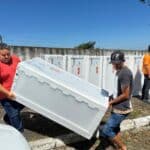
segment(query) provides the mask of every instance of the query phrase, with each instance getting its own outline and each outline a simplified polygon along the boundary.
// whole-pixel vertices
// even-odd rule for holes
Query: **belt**
[[[120,114],[127,114],[133,111],[133,109],[121,110],[119,110],[114,108],[113,107],[112,112]]]

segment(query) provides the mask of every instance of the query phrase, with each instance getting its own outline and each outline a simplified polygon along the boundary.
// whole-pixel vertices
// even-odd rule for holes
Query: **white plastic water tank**
[[[14,128],[8,125],[0,124],[0,149],[3,150],[31,150],[29,145],[26,140],[21,133]]]
[[[100,89],[92,84],[79,78],[74,75],[59,68],[39,58],[34,58],[34,59],[20,63],[18,67],[13,86],[12,90],[16,93],[17,97],[17,101],[34,110],[54,121],[87,138],[91,138],[99,124],[107,109],[108,105],[108,98],[104,97],[100,92]]]

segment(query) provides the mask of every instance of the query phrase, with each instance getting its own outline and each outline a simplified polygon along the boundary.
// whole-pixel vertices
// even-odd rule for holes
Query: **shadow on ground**
[[[93,138],[90,140],[88,140],[78,135],[62,126],[49,119],[46,118],[37,113],[33,112],[22,112],[22,116],[25,129],[27,129],[29,133],[25,136],[34,136],[42,135],[45,137],[55,138],[59,138],[60,136],[60,141],[61,140],[69,146],[70,146],[78,150],[83,150],[94,149],[101,150],[106,149],[106,148],[111,146],[110,142],[108,140],[104,139],[101,138],[100,140],[95,138]],[[62,135],[68,135],[72,134],[75,136],[73,136],[66,137],[70,139],[65,139],[61,138]],[[73,141],[69,143],[75,143],[73,144],[68,144],[68,141],[66,140]],[[73,138],[79,139],[79,141],[77,143],[75,139]],[[104,124],[104,122],[101,122],[101,124]]]
[[[49,137],[56,137],[60,135],[65,134],[71,133],[71,131],[60,125],[51,120],[44,117],[39,114],[32,112],[22,112],[22,116],[25,129],[27,129],[38,133]]]

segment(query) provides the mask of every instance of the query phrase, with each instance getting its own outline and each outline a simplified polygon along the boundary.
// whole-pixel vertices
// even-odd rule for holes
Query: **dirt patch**
[[[149,150],[150,146],[150,127],[143,127],[143,128],[131,130],[127,131],[122,133],[122,139],[123,141],[126,145],[128,150]],[[71,145],[71,148],[74,148],[76,150],[116,150],[113,145],[109,141],[105,139],[106,140],[99,138],[101,139],[93,139],[89,141],[88,140],[83,142],[78,143]]]
[[[123,140],[126,144],[128,149],[131,150],[149,150],[150,148],[150,126],[148,127],[141,128],[137,130],[131,130],[124,132],[123,132],[122,136]]]
[[[141,100],[137,98],[132,98],[133,112],[127,117],[130,119],[138,118],[141,117],[150,115],[150,104],[142,101],[143,100]]]
[[[141,117],[148,116],[150,115],[150,104],[143,101],[137,98],[132,98],[131,102],[132,102],[133,109],[133,113],[132,111],[128,116],[127,119],[133,119]],[[102,120],[101,124],[104,124],[107,120],[110,115],[111,110],[108,110]]]

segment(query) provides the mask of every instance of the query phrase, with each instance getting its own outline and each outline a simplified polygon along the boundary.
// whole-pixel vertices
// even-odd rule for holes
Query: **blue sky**
[[[3,37],[5,42],[9,44],[18,45],[40,46],[57,47],[74,47],[82,43],[90,41],[96,41],[96,47],[101,48],[113,48],[136,49],[146,49],[150,41],[150,6],[140,3],[139,0],[0,0],[0,33]]]

